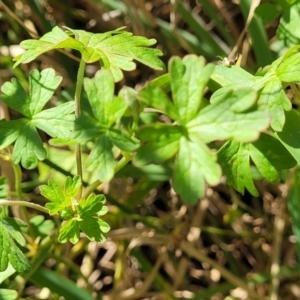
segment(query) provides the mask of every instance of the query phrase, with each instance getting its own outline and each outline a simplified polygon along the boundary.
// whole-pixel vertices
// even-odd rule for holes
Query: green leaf
[[[221,176],[221,168],[216,162],[216,155],[212,153],[208,147],[196,136],[190,135],[188,139],[185,137],[181,137],[180,142],[179,151],[175,163],[174,176],[173,183],[175,191],[181,196],[186,203],[191,205],[197,203],[204,194],[205,190],[205,181],[212,185],[218,184]]]
[[[0,299],[11,300],[16,300],[18,298],[18,294],[17,291],[13,290],[5,289],[0,289]]]
[[[101,34],[94,34],[81,30],[68,29],[74,34],[76,39],[82,43],[84,47],[84,51],[82,52],[83,58],[87,64],[100,60],[100,64],[106,69],[110,70],[114,77],[115,81],[120,81],[123,77],[121,70],[125,70],[127,71],[134,70],[136,66],[132,59],[134,59],[148,66],[157,70],[163,70],[164,66],[162,62],[158,57],[163,55],[159,49],[147,48],[156,43],[156,39],[150,39],[140,36],[133,36],[133,34],[129,32],[123,31],[123,27],[114,31]]]
[[[284,57],[281,63],[276,70],[276,73],[279,79],[283,82],[293,82],[298,83],[300,80],[300,73],[299,68],[297,68],[300,62],[300,53],[297,53],[293,55],[288,57]]]
[[[79,214],[82,220],[79,224],[82,231],[86,234],[89,239],[93,241],[104,242],[106,239],[104,233],[106,233],[110,230],[110,226],[102,220],[97,217],[104,214],[108,211],[104,204],[106,200],[104,195],[91,195],[87,200],[81,201],[78,208]]]
[[[62,138],[66,138],[70,136],[70,134],[74,127],[74,122],[75,118],[73,113],[74,111],[74,101],[69,102],[65,103],[53,108],[48,109],[36,114],[33,118],[33,124],[38,128],[42,130],[52,137]]]
[[[61,82],[62,78],[55,75],[54,69],[44,69],[41,73],[36,70],[30,71],[29,82],[29,95],[27,95],[19,82],[14,79],[10,82],[6,82],[1,89],[4,94],[0,97],[8,106],[23,114],[27,118],[22,118],[18,120],[10,121],[1,121],[0,132],[0,147],[3,148],[16,141],[13,152],[13,162],[16,164],[21,162],[22,166],[28,169],[36,168],[38,160],[43,160],[47,156],[41,139],[36,129],[42,129],[52,137],[63,138],[69,137],[74,125],[74,117],[72,113],[74,109],[72,102],[62,104],[61,106],[42,111],[45,105],[53,95],[54,91]],[[3,130],[3,136],[1,133]]]
[[[222,148],[218,152],[219,162],[222,168],[223,172],[226,177],[226,183],[234,187],[237,191],[243,194],[245,191],[245,187],[253,196],[258,196],[258,193],[254,185],[252,178],[250,166],[250,157],[249,144],[245,144],[234,141],[230,141],[225,143]]]
[[[31,169],[35,168],[39,160],[44,160],[47,154],[40,137],[35,126],[28,122],[21,130],[18,138],[16,141],[13,152],[13,161],[16,165],[21,161],[22,166],[27,169]]]
[[[54,223],[53,221],[49,219],[45,220],[45,217],[42,215],[37,215],[29,219],[31,232],[33,232],[35,237],[42,236],[40,237],[45,237],[51,234],[51,230],[52,231],[54,227]]]
[[[20,232],[16,231],[15,226],[11,226],[11,222],[8,217],[7,219],[0,219],[0,272],[5,271],[8,266],[9,261],[16,271],[21,273],[29,271],[30,267],[29,262],[21,251],[17,246],[14,241],[17,237],[17,241],[21,241],[23,244],[23,238],[20,238]]]
[[[107,213],[107,208],[104,204],[106,200],[104,195],[90,195],[88,199],[81,199],[78,206],[78,217],[71,219],[64,223],[60,230],[59,239],[60,242],[64,243],[70,240],[74,244],[78,242],[80,235],[80,229],[86,234],[89,239],[93,241],[103,242],[107,239],[104,234],[110,230],[110,226],[105,222],[98,217]]]
[[[245,144],[232,141],[225,144],[218,152],[219,161],[221,165],[228,184],[233,186],[239,192],[244,193],[245,188],[253,195],[257,197],[258,193],[253,183],[253,177],[252,179],[250,159],[252,160],[260,174],[270,182],[277,182],[279,179],[278,170],[291,168],[297,163],[278,140],[273,137],[263,133],[258,140],[253,143]]]
[[[209,64],[204,66],[205,61],[203,57],[198,57],[195,55],[187,55],[181,60],[180,58],[176,57],[170,60],[169,66],[171,79],[171,85],[174,104],[177,109],[179,116],[178,122],[183,125],[195,117],[199,110],[202,99],[203,91],[214,69],[214,64]]]
[[[72,136],[75,139],[79,142],[85,142],[94,138],[99,137],[99,135],[104,134],[107,130],[107,126],[104,124],[99,123],[96,119],[88,116],[82,115],[75,121],[75,129]]]
[[[23,49],[27,50],[22,54],[14,58],[15,61],[14,68],[21,63],[27,63],[32,61],[36,59],[40,55],[54,49],[67,48],[75,49],[79,51],[83,51],[83,44],[68,36],[68,34],[56,26],[52,30],[52,31],[42,36],[39,40],[35,40],[31,39],[23,41],[20,45]]]
[[[45,205],[49,210],[50,214],[52,215],[70,206],[75,199],[80,189],[81,185],[81,181],[79,176],[73,177],[75,178],[67,177],[64,189],[65,190],[61,190],[57,184],[53,180],[49,180],[47,185],[40,186],[40,190],[42,195],[46,198],[52,202]]]
[[[113,144],[117,146],[119,149],[130,152],[136,150],[139,146],[140,144],[138,140],[132,137],[130,137],[122,130],[112,128],[107,131],[107,133],[109,137]]]
[[[212,104],[207,106],[201,110],[195,118],[187,124],[188,132],[197,134],[198,137],[203,141],[207,143],[216,140],[223,140],[233,138],[239,141],[247,142],[252,141],[258,138],[260,131],[265,130],[268,126],[270,121],[269,114],[264,111],[257,111],[254,104],[256,101],[256,93],[254,90],[245,88],[238,90],[230,91],[217,97],[216,96],[212,98]]]
[[[271,117],[271,127],[276,131],[281,131],[285,122],[285,117],[284,110],[288,111],[292,109],[291,103],[284,91],[282,87],[281,81],[276,77],[275,77],[266,84],[261,93],[258,103],[261,105],[262,109],[266,109],[270,113]]]
[[[114,169],[116,162],[113,155],[112,148],[112,143],[108,135],[101,135],[97,140],[92,151],[89,156],[86,163],[89,171],[95,170],[98,177],[102,182],[108,182],[113,178],[114,174]]]
[[[123,98],[127,106],[126,110],[127,111],[123,114],[127,117],[131,116],[138,117],[141,112],[143,108],[140,102],[138,101],[137,96],[137,92],[136,90],[132,88],[127,86],[123,86],[120,91],[118,95],[119,97]]]
[[[282,144],[279,140],[274,137],[264,133],[262,133],[257,141],[252,143],[252,148],[255,149],[264,155],[272,166],[278,170],[287,169],[293,168],[296,164],[296,160],[293,157],[288,151]],[[258,164],[255,163],[257,166],[259,168]]]
[[[87,94],[89,102],[91,106],[94,115],[97,120],[102,124],[109,126],[110,112],[109,108],[114,98],[114,82],[112,77],[106,70],[101,70],[96,73],[94,78],[91,79],[87,78],[84,79],[84,88]]]
[[[12,237],[19,245],[24,246],[25,246],[26,242],[25,239],[21,233],[22,232],[27,232],[28,227],[27,226],[22,220],[14,218],[7,218],[5,219],[1,219],[2,224],[5,228],[7,232],[9,232]]]
[[[176,120],[178,119],[178,113],[176,108],[169,98],[161,88],[152,83],[151,83],[147,85],[139,92],[138,97],[139,100],[147,105],[159,110],[160,111],[169,116],[171,119]]]
[[[276,132],[275,131],[274,136],[278,138],[283,145],[299,164],[300,162],[300,131],[299,127],[300,121],[300,114],[296,111],[295,110],[291,110],[291,111],[285,113],[286,117],[286,121],[283,128],[281,132]]]
[[[286,46],[292,46],[298,44],[299,44],[300,38],[300,34],[298,30],[295,30],[295,28],[298,28],[300,21],[300,5],[297,1],[295,4],[291,6],[284,9],[282,16],[280,19],[280,21],[276,34],[279,40],[282,40]]]
[[[20,130],[24,125],[27,121],[24,119],[20,119],[18,120],[8,121],[4,120],[0,120],[0,149],[2,149],[10,145],[11,144],[18,138]]]
[[[63,223],[59,231],[58,241],[61,243],[65,243],[70,240],[72,242],[70,243],[76,244],[79,240],[80,236],[80,232],[79,227],[78,220],[74,218]]]
[[[237,66],[234,66],[226,67],[221,64],[220,64],[215,67],[214,72],[211,76],[211,80],[208,84],[209,88],[214,91],[220,88],[221,87],[232,86],[240,87],[238,88],[244,87],[248,87],[253,85],[252,81],[255,77],[251,74],[245,70]]]
[[[183,127],[157,123],[159,124],[149,125],[141,127],[137,134],[140,139],[146,143],[138,149],[136,156],[134,158],[134,163],[139,166],[148,164],[153,163],[159,164],[175,155],[179,148],[179,140],[183,133]]]
[[[74,30],[69,28],[66,33],[58,27],[54,27],[52,31],[46,34],[38,40],[26,40],[21,43],[21,47],[27,50],[22,54],[15,58],[16,62],[14,68],[21,63],[27,63],[35,59],[40,55],[53,49],[64,48],[69,48],[77,50],[81,52],[83,58],[86,63],[92,63],[98,61],[103,68],[109,70],[113,76],[115,81],[120,81],[123,77],[122,69],[128,71],[136,69],[136,65],[132,60],[136,60],[148,66],[157,70],[163,70],[164,66],[162,62],[158,57],[163,55],[159,49],[147,48],[156,43],[156,39],[149,39],[139,36],[133,36],[133,34],[125,31],[121,28],[116,30],[100,34],[95,34],[81,30]]]
[[[14,109],[30,119],[31,117],[40,112],[53,95],[56,89],[59,85],[62,80],[62,76],[55,76],[55,72],[52,68],[47,68],[40,72],[37,70],[31,70],[29,77],[29,97],[26,93],[23,88],[20,84],[16,79],[12,79],[12,81],[4,83],[1,89],[4,94],[1,98],[8,106]]]

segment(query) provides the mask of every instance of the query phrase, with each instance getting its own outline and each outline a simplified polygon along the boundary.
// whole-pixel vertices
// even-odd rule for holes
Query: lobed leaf
[[[205,88],[210,77],[213,72],[215,66],[212,64],[205,65],[204,57],[198,57],[195,55],[187,55],[182,60],[178,57],[171,58],[169,65],[171,81],[171,86],[174,104],[177,110],[179,117],[177,120],[181,125],[185,124],[196,116],[200,108],[204,88]]]
[[[292,110],[285,113],[286,117],[286,121],[281,132],[275,132],[274,135],[282,144],[294,158],[298,163],[299,165],[300,161],[300,126],[299,128],[300,120],[300,115],[296,110]]]
[[[38,40],[31,39],[23,41],[20,45],[23,49],[28,50],[13,59],[17,62],[13,65],[15,67],[22,63],[27,63],[32,61],[42,54],[54,49],[64,48],[68,48],[75,49],[79,51],[83,51],[83,44],[77,41],[71,37],[61,29],[57,26],[52,29],[52,31],[47,33]]]
[[[60,242],[64,243],[70,240],[74,244],[78,242],[80,235],[80,229],[84,232],[90,240],[94,241],[103,242],[106,240],[104,233],[106,233],[110,230],[110,226],[105,222],[98,217],[104,214],[107,212],[107,208],[104,204],[106,200],[104,195],[91,195],[86,199],[81,199],[78,206],[78,218],[73,218],[64,223],[60,230],[59,239]]]
[[[258,193],[252,179],[251,171],[250,166],[250,157],[249,144],[245,144],[234,141],[229,141],[224,144],[218,152],[219,162],[226,177],[226,183],[234,187],[237,191],[243,194],[245,191],[245,187],[253,196],[258,196]]]
[[[186,203],[191,205],[196,204],[199,200],[199,198],[203,196],[205,191],[205,181],[213,185],[217,184],[219,182],[221,175],[221,168],[216,162],[217,157],[210,150],[197,136],[189,136],[189,139],[183,136],[180,140],[178,155],[175,161],[173,184],[175,190],[183,199]]]
[[[116,164],[113,154],[112,149],[113,146],[109,136],[103,133],[97,140],[92,151],[89,156],[86,162],[89,171],[95,170],[97,177],[103,182],[109,181],[113,178],[114,174],[114,168]]]
[[[284,125],[285,121],[285,117],[284,110],[289,111],[292,107],[291,103],[284,91],[282,87],[281,81],[276,77],[268,82],[263,89],[260,96],[258,103],[261,105],[262,109],[269,111],[271,118],[271,127],[276,131],[281,131]]]
[[[0,97],[8,106],[23,114],[27,118],[22,118],[18,120],[10,121],[1,121],[0,132],[0,148],[3,148],[16,141],[13,152],[13,162],[16,164],[21,162],[22,166],[28,169],[35,168],[39,160],[45,159],[46,153],[41,139],[36,128],[43,130],[52,137],[65,138],[69,137],[74,125],[74,116],[72,113],[74,109],[72,102],[66,103],[54,108],[42,111],[46,103],[49,101],[62,79],[61,77],[55,75],[54,69],[44,69],[41,73],[36,70],[30,71],[29,82],[29,95],[27,95],[19,82],[14,79],[10,82],[6,82],[1,89],[4,94]]]
[[[268,112],[262,111],[257,111],[254,105],[252,110],[247,109],[252,106],[256,99],[256,92],[251,89],[239,89],[241,90],[230,91],[226,94],[221,96],[218,100],[207,106],[199,112],[197,116],[187,124],[188,132],[197,134],[199,138],[207,143],[216,140],[223,140],[233,138],[239,141],[246,142],[252,141],[258,138],[260,132],[268,127],[270,120]],[[242,106],[237,102],[241,100]],[[243,113],[243,107],[247,110]]]
[[[151,163],[159,164],[170,158],[175,155],[178,151],[179,147],[179,141],[184,131],[180,126],[175,126],[160,123],[141,127],[137,134],[140,139],[145,142],[138,150],[136,155],[133,160],[135,164],[140,166],[145,165]]]
[[[75,244],[79,241],[80,235],[79,225],[77,219],[72,219],[63,223],[59,231],[58,241],[61,243],[65,243],[68,241],[69,241],[74,244]]]
[[[66,208],[68,208],[76,197],[78,193],[81,186],[81,181],[79,176],[73,177],[75,178],[67,177],[63,192],[61,189],[53,180],[49,180],[47,185],[40,186],[40,190],[42,195],[46,198],[52,202],[46,204],[47,209],[48,208],[51,215],[61,211]]]
[[[21,273],[29,271],[30,267],[29,261],[26,258],[22,252],[17,246],[14,241],[15,237],[18,241],[23,240],[20,236],[20,233],[16,231],[15,226],[11,226],[11,223],[9,219],[0,219],[0,272],[6,271],[9,262],[13,266],[16,271]]]
[[[23,167],[27,169],[31,169],[35,168],[39,160],[44,160],[46,157],[46,151],[44,147],[41,139],[35,127],[31,123],[27,122],[20,131],[19,136],[16,141],[14,148],[12,157],[15,164],[21,163]]]
[[[82,52],[82,56],[86,63],[91,63],[99,60],[101,65],[105,69],[109,70],[113,76],[115,82],[120,81],[123,77],[121,70],[129,71],[134,70],[136,66],[133,62],[134,59],[148,66],[157,70],[163,70],[164,66],[162,62],[159,58],[162,54],[160,50],[151,48],[147,48],[156,43],[156,39],[150,39],[140,36],[133,36],[133,34],[122,30],[112,31],[108,33],[98,34],[93,34],[80,30],[69,29],[83,45],[84,49]]]

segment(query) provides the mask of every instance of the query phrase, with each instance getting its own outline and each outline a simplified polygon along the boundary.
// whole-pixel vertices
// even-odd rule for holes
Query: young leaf
[[[105,222],[97,217],[104,214],[107,212],[107,208],[104,204],[106,200],[104,195],[91,195],[87,200],[81,201],[78,208],[79,214],[82,220],[79,224],[80,229],[86,234],[88,238],[92,241],[105,242],[106,238],[104,234],[110,230],[110,226]]]
[[[71,219],[63,223],[59,231],[58,241],[61,243],[65,243],[70,240],[71,243],[75,244],[79,241],[80,235],[80,231],[78,221],[75,217],[74,219]]]
[[[70,48],[80,51],[85,62],[88,63],[99,61],[102,67],[108,70],[113,75],[114,81],[119,81],[123,78],[123,74],[121,70],[134,70],[136,66],[133,61],[134,59],[148,66],[157,70],[161,70],[165,67],[159,58],[162,54],[161,50],[149,48],[148,47],[156,43],[156,39],[149,39],[139,36],[135,36],[131,33],[123,30],[125,28],[120,28],[116,30],[100,34],[95,34],[80,30],[74,30],[69,28],[66,33],[58,27],[54,27],[52,31],[46,34],[38,40],[26,40],[21,43],[21,47],[27,50],[22,54],[15,58],[16,62],[14,68],[21,63],[27,63],[35,59],[40,55],[53,49],[64,48]]]
[[[99,34],[94,34],[81,30],[68,29],[75,35],[75,39],[81,42],[83,46],[82,56],[86,63],[91,63],[99,60],[101,65],[112,73],[115,82],[120,81],[123,77],[122,70],[130,71],[135,69],[136,65],[133,62],[134,59],[148,66],[157,70],[163,70],[164,66],[162,62],[158,57],[163,55],[159,49],[147,48],[156,43],[156,39],[150,39],[140,36],[133,36],[133,34],[129,32],[123,31],[123,27],[119,29],[107,33]]]
[[[5,271],[8,266],[8,261],[13,266],[15,270],[21,273],[29,271],[30,267],[29,261],[26,258],[22,252],[15,243],[14,239],[24,245],[24,240],[22,236],[21,238],[19,231],[21,230],[16,230],[16,227],[11,225],[11,220],[7,219],[0,219],[0,272]],[[15,221],[13,224],[17,224]]]
[[[107,207],[103,205],[106,201],[104,195],[90,195],[88,199],[81,199],[78,206],[78,217],[71,219],[64,223],[60,230],[59,239],[60,242],[64,243],[70,240],[74,244],[78,242],[80,234],[80,229],[86,234],[89,239],[93,241],[103,242],[107,239],[104,234],[110,230],[110,226],[105,222],[98,217],[107,213]]]
[[[23,41],[20,45],[23,49],[27,50],[22,54],[14,58],[15,62],[14,67],[18,66],[21,63],[27,63],[32,61],[36,59],[40,55],[54,49],[68,48],[75,49],[79,51],[83,51],[83,45],[78,41],[72,38],[65,32],[57,26],[52,29],[52,32],[47,33],[38,40],[31,39]]]
[[[50,214],[52,215],[70,206],[72,202],[76,197],[78,193],[81,186],[81,181],[79,176],[75,176],[74,178],[67,177],[64,189],[63,191],[53,180],[49,180],[47,185],[40,186],[40,190],[42,195],[46,198],[52,202],[45,205],[49,210]]]

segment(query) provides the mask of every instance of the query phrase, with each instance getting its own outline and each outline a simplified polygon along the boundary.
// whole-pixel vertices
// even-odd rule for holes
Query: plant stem
[[[77,75],[77,79],[75,95],[75,120],[79,118],[81,111],[80,101],[84,75],[85,67],[86,64],[82,58],[81,58],[79,67]],[[81,180],[82,180],[82,163],[81,150],[81,146],[82,145],[78,144],[75,147],[76,158],[77,170],[77,174],[79,175]],[[82,184],[79,192],[77,196],[77,200],[81,199],[82,193]]]
[[[16,200],[12,200],[0,199],[0,206],[23,206],[32,208],[43,212],[49,214],[49,210],[46,208],[40,205],[34,203],[23,201]]]

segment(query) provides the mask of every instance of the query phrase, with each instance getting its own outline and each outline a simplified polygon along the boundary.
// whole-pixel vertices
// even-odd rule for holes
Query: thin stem
[[[82,58],[81,58],[79,67],[77,75],[77,79],[75,95],[75,119],[78,119],[81,113],[80,99],[82,90],[83,82],[85,67],[86,64]],[[75,147],[76,159],[77,169],[77,173],[80,177],[82,181],[82,166],[81,147],[78,143]],[[77,200],[81,199],[82,193],[82,184],[79,192],[77,196]]]
[[[46,208],[40,205],[34,203],[23,201],[16,200],[12,200],[0,199],[0,206],[23,206],[32,208],[43,212],[49,214],[49,210]]]
[[[19,164],[16,164],[12,163],[13,171],[14,169],[15,181],[15,190],[18,199],[23,199],[22,191],[21,186],[22,176],[22,172],[20,167]]]

